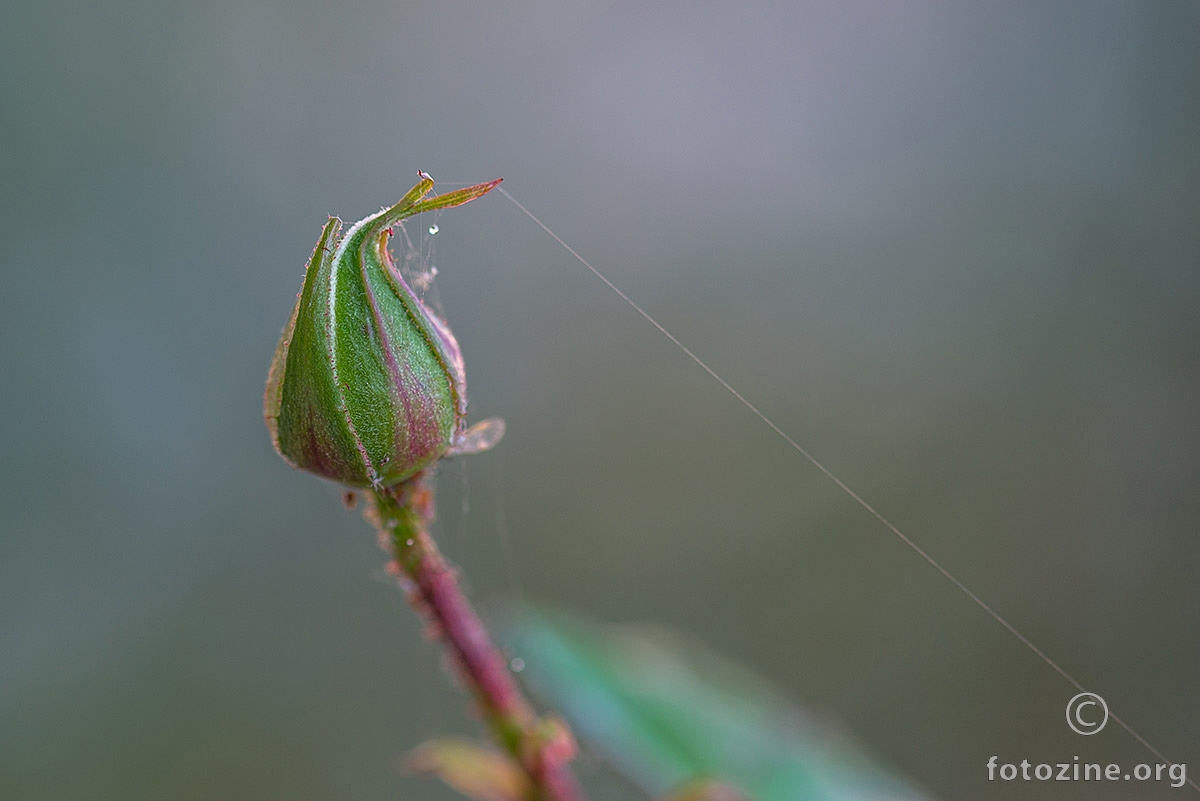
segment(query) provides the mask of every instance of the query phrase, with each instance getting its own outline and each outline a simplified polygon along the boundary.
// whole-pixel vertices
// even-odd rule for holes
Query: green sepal
[[[430,466],[462,441],[465,433],[466,387],[461,351],[448,326],[417,297],[391,259],[387,245],[393,226],[418,213],[460,205],[489,192],[499,180],[425,199],[434,183],[426,173],[419,173],[420,181],[396,204],[355,224],[340,239],[341,221],[332,217],[326,225],[306,269],[303,287],[271,362],[264,401],[264,416],[275,449],[292,465],[354,487],[380,488],[397,484]]]

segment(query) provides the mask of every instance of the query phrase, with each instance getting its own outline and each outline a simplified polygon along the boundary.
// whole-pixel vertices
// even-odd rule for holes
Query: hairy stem
[[[524,768],[533,789],[532,801],[583,801],[583,796],[566,764],[574,753],[570,734],[560,722],[538,718],[509,671],[507,660],[492,642],[491,637],[459,586],[456,571],[445,561],[427,531],[434,514],[433,492],[423,473],[396,486],[375,493],[369,515],[396,560],[397,569],[413,583],[410,598],[419,613],[427,617],[451,654],[452,660],[497,742]]]

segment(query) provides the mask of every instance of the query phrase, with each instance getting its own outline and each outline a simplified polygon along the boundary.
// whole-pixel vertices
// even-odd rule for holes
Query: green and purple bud
[[[292,465],[353,487],[384,488],[408,479],[446,455],[482,451],[495,444],[503,434],[503,421],[492,419],[466,430],[466,387],[461,349],[447,325],[416,296],[391,258],[387,247],[393,226],[417,213],[460,205],[488,193],[499,180],[424,199],[435,183],[426,173],[419,173],[420,181],[397,204],[359,222],[339,238],[342,222],[334,217],[326,224],[306,269],[302,290],[271,362],[265,394],[264,415],[276,451]]]

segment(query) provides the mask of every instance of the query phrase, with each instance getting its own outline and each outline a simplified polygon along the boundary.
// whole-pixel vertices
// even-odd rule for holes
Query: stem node
[[[457,571],[444,559],[427,531],[435,513],[433,490],[424,471],[395,486],[374,491],[365,514],[379,532],[381,542],[394,557],[397,572],[411,582],[410,602],[429,625],[428,632],[445,644],[456,671],[473,696],[478,709],[498,743],[520,764],[531,782],[531,801],[582,801],[583,797],[567,765],[575,752],[574,741],[566,724],[557,718],[538,718],[510,672],[506,658],[498,649],[458,584]]]

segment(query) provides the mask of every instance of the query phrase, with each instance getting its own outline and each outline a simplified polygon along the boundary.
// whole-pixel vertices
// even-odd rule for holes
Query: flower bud
[[[503,422],[494,418],[465,431],[466,389],[461,349],[447,325],[416,296],[391,259],[387,246],[393,225],[420,212],[460,205],[489,192],[499,180],[425,199],[434,182],[426,173],[419,173],[420,181],[397,204],[355,224],[340,238],[341,220],[329,219],[308,263],[301,292],[279,342],[269,370],[264,403],[264,417],[276,451],[292,465],[350,486],[386,488],[413,476],[446,454],[481,451],[495,444],[503,433]]]

